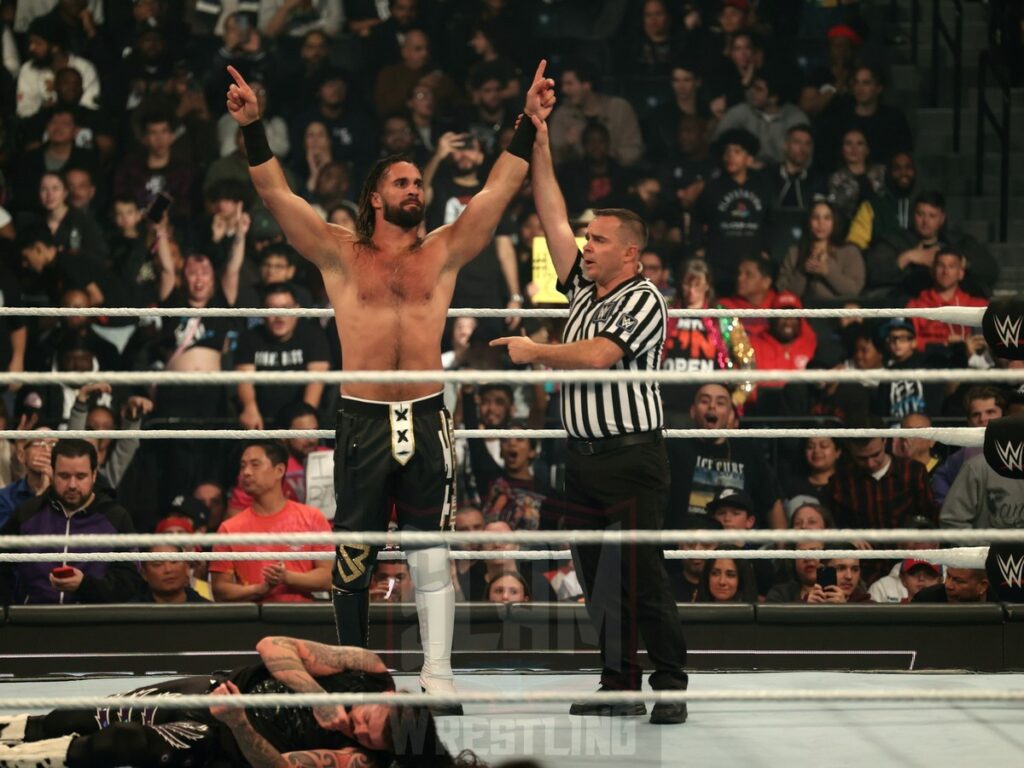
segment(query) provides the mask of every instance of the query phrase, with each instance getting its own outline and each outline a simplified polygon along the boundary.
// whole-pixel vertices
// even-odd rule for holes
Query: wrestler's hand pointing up
[[[234,67],[229,65],[226,69],[235,82],[229,86],[227,93],[227,109],[229,113],[240,125],[244,126],[254,122],[260,118],[258,99],[254,92],[241,75]]]
[[[553,109],[556,101],[554,90],[555,80],[545,77],[546,60],[541,60],[536,71],[532,84],[527,93],[524,112],[529,115],[535,115],[545,121]]]

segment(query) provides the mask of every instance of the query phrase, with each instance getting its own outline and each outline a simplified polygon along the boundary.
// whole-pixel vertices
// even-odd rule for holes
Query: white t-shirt
[[[37,69],[30,60],[20,66],[17,82],[17,116],[24,118],[34,115],[43,107],[52,105],[56,100],[54,85],[55,76],[52,69]],[[79,105],[96,111],[99,107],[100,83],[94,64],[83,58],[68,54],[68,66],[78,71],[82,78],[83,92]]]

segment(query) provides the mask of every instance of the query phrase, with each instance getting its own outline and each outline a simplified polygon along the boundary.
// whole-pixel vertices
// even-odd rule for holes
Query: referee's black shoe
[[[608,704],[593,702],[573,703],[568,714],[576,716],[589,716],[622,717],[646,715],[647,711],[646,705],[642,702],[628,703]],[[601,687],[597,693],[606,693],[613,695],[622,691]]]
[[[662,702],[654,705],[650,719],[650,723],[655,724],[681,724],[686,722],[688,716],[687,705],[685,702],[677,703],[668,703]]]

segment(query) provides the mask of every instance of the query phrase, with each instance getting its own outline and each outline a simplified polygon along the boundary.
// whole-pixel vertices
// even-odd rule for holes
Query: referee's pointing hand
[[[527,364],[535,362],[537,355],[537,350],[539,345],[526,335],[521,336],[501,337],[490,342],[491,347],[503,346],[507,347],[509,356],[513,363],[520,364]]]

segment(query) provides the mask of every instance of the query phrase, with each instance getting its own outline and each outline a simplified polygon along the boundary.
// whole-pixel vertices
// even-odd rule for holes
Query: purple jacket
[[[52,551],[56,554],[52,562],[0,564],[0,604],[84,604],[128,602],[136,598],[143,586],[136,562],[75,562],[74,553],[85,551],[114,551],[114,547],[104,546],[60,548],[33,547],[32,551],[46,552]],[[20,505],[3,528],[3,535],[100,534],[135,533],[129,513],[112,499],[98,494],[89,506],[68,517],[51,490]],[[48,572],[62,564],[73,565],[85,574],[80,587],[76,592],[61,593],[51,587]]]

